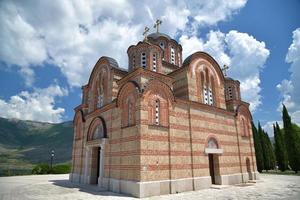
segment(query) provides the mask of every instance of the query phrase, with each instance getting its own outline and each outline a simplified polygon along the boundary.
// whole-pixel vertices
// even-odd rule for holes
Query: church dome
[[[159,38],[160,37],[164,37],[168,39],[169,40],[171,40],[171,37],[168,35],[163,33],[159,33],[155,32],[157,33],[152,33],[147,36],[149,38],[151,38],[155,40]]]

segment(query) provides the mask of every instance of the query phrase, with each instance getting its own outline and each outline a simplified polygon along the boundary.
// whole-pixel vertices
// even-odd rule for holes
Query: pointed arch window
[[[159,125],[160,123],[160,102],[158,98],[156,101],[155,99],[155,125]]]
[[[248,136],[248,133],[247,128],[248,128],[244,118],[242,118],[242,126],[243,130],[242,128],[243,131],[242,136]]]
[[[133,102],[130,100],[128,100],[128,117],[127,115],[128,119],[128,126],[133,125],[134,125],[134,113],[135,115],[134,111],[135,113]]]
[[[143,52],[141,54],[141,66],[144,68],[146,68],[147,64],[146,63],[146,54],[147,53]]]
[[[153,53],[152,62],[152,67],[154,72],[158,71],[157,70],[157,58],[155,57],[157,57],[155,53]]]
[[[103,106],[104,102],[104,96],[103,85],[101,84],[98,90],[97,106],[97,108],[101,108]]]
[[[209,79],[208,72],[208,70],[205,70],[205,74],[206,74],[204,77],[204,72],[201,72],[200,75],[201,80],[201,84],[200,91],[202,87],[202,89],[203,103],[209,105],[214,105],[214,79],[212,75]]]
[[[175,64],[175,48],[173,47],[171,47],[171,64]]]

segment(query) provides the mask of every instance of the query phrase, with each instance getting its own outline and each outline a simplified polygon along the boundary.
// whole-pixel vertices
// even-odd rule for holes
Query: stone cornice
[[[144,68],[139,67],[118,81],[117,82],[118,85],[121,85],[128,81],[130,79],[137,76],[142,75],[153,77],[157,78],[163,81],[164,82],[169,82],[173,83],[174,81],[175,80],[171,77],[170,76],[155,72],[152,71],[147,69],[142,69]]]
[[[233,117],[235,116],[235,112],[232,112],[218,107],[212,106],[198,102],[188,100],[175,97],[175,102],[181,104],[189,105],[195,107],[200,108],[206,111],[213,113],[221,113],[225,115]]]

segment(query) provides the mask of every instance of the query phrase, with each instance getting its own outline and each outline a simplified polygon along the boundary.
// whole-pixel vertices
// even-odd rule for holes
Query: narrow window
[[[158,99],[155,101],[155,124],[158,125],[159,125],[159,122],[160,118],[159,120],[160,114],[160,103]]]
[[[203,92],[204,104],[208,104],[209,100],[208,99],[208,93],[207,88],[205,85],[203,88]]]
[[[99,108],[103,106],[104,100],[104,95],[102,86],[101,85],[100,89],[97,102],[97,108]]]
[[[141,53],[141,66],[144,68],[146,68],[146,53],[142,52],[144,53]]]
[[[229,99],[232,99],[233,97],[232,93],[232,89],[230,85],[228,88],[228,91]]]
[[[175,51],[174,47],[171,47],[171,63],[174,64],[175,64]]]
[[[178,65],[180,65],[181,61],[180,51],[179,53],[178,51]]]
[[[135,61],[135,56],[133,56],[132,63],[134,69],[136,64]]]
[[[213,103],[213,95],[212,90],[213,89],[209,88],[208,100],[209,100],[208,104],[211,105],[213,105],[214,101]]]
[[[243,135],[244,136],[248,136],[248,132],[246,123],[244,119],[242,117],[243,132],[244,130]]]
[[[131,124],[132,118],[132,105],[130,101],[128,101],[128,126],[132,125]]]
[[[153,63],[153,71],[156,72],[157,70],[156,59],[156,55],[154,52],[153,57],[152,63],[153,61],[152,65]]]

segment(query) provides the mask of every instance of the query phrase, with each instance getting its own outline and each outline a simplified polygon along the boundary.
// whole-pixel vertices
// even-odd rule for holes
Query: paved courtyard
[[[104,200],[122,200],[137,199],[126,196],[109,192],[97,192],[92,188],[79,188],[68,181],[68,175],[39,175],[37,176],[26,176],[4,177],[0,177],[0,199],[7,200],[14,200],[12,199],[21,200],[33,199],[40,200],[57,200],[80,199],[85,200],[87,199],[92,200],[97,199]],[[153,197],[144,199],[154,200],[167,199],[171,200],[210,199],[271,199],[289,199],[296,200],[300,199],[300,176],[268,175],[261,175],[261,180],[254,184],[238,185],[234,186],[222,187],[218,189],[209,189],[176,194]]]

